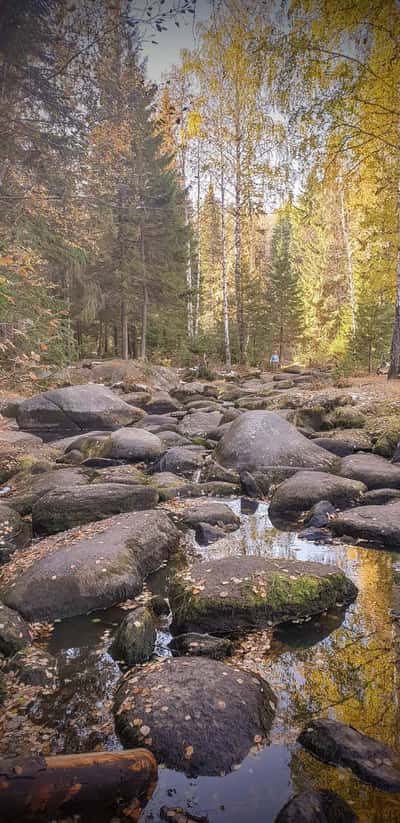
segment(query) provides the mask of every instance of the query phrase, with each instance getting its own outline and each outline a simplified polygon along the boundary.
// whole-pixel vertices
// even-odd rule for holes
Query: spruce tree
[[[277,221],[273,229],[271,245],[271,257],[268,273],[266,332],[270,342],[271,348],[276,348],[279,352],[281,364],[288,355],[293,355],[302,327],[302,305],[298,274],[293,260],[292,249],[292,227],[289,207],[285,207],[278,215]]]

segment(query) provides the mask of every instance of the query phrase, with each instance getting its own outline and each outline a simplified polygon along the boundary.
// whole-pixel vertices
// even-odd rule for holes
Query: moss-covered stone
[[[338,604],[347,604],[354,601],[358,590],[339,568],[318,563],[276,560],[252,557],[227,557],[219,560],[197,562],[187,571],[176,575],[171,584],[169,596],[173,617],[173,631],[178,633],[203,631],[215,634],[237,634],[254,629],[305,618],[322,612]]]
[[[342,407],[337,407],[326,417],[325,422],[327,428],[359,429],[364,427],[366,420],[365,415],[359,409],[349,406],[344,406]]]
[[[393,457],[400,439],[400,425],[399,428],[389,429],[381,434],[376,441],[373,448],[373,452],[383,457],[389,458]]]

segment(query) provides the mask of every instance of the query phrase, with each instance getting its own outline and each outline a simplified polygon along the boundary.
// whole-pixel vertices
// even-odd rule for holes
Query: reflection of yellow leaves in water
[[[340,564],[344,569],[356,566],[359,595],[355,606],[348,612],[345,624],[316,645],[304,649],[288,648],[272,644],[272,655],[264,659],[263,674],[281,698],[272,742],[294,742],[300,730],[312,716],[328,715],[353,726],[365,733],[399,749],[400,716],[399,690],[400,670],[395,658],[400,656],[395,644],[392,623],[389,614],[393,595],[392,557],[389,553],[351,547],[340,548]],[[400,798],[362,784],[350,771],[321,763],[303,750],[296,748],[291,764],[295,790],[301,791],[310,786],[329,788],[350,802],[362,823],[371,823],[382,820],[386,823],[400,823]],[[304,625],[304,637],[307,638],[307,629]]]

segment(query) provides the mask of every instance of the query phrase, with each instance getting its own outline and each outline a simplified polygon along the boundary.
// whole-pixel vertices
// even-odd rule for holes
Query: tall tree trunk
[[[201,238],[200,234],[201,218],[201,191],[200,168],[200,138],[198,138],[197,143],[197,265],[196,288],[195,318],[194,323],[194,336],[197,337],[199,330],[200,302],[201,274],[201,268],[202,264],[201,255]]]
[[[397,281],[396,294],[395,315],[393,332],[390,357],[390,365],[388,375],[388,379],[395,379],[400,377],[400,238],[397,254],[397,269],[396,273]]]
[[[356,309],[355,294],[352,253],[346,208],[345,203],[342,175],[339,172],[338,181],[339,187],[340,205],[341,223],[342,231],[347,263],[348,280],[349,288],[349,295],[351,312],[352,330],[352,336],[355,337],[356,331]]]
[[[231,371],[231,354],[230,347],[229,324],[228,292],[227,275],[226,248],[225,204],[225,187],[224,164],[223,154],[221,148],[221,174],[220,183],[221,187],[220,191],[221,205],[221,245],[222,269],[223,312],[224,337],[225,359],[226,368]]]
[[[241,157],[242,142],[241,137],[240,108],[237,103],[236,111],[235,134],[235,225],[234,232],[235,262],[234,266],[235,274],[236,313],[239,347],[239,359],[242,364],[245,358],[245,342],[242,275],[241,267],[242,237],[241,213],[242,205],[242,180]]]
[[[141,251],[142,278],[143,290],[142,323],[141,346],[141,358],[146,359],[147,337],[148,311],[149,300],[147,278],[147,271],[145,253],[145,243],[143,223],[141,223],[141,237],[140,241]]]
[[[127,303],[126,298],[123,293],[121,296],[121,355],[122,359],[127,360],[129,359],[128,336],[128,322]]]
[[[187,331],[189,340],[192,340],[194,335],[193,310],[193,280],[192,267],[191,248],[190,235],[187,241],[187,257],[186,276],[187,298]],[[185,226],[188,232],[190,227],[189,218],[188,207],[185,193],[185,208],[184,212],[185,220]]]

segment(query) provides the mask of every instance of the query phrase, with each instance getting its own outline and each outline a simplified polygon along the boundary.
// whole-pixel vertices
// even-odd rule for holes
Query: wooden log
[[[114,814],[122,811],[123,818],[133,822],[139,818],[142,808],[152,794],[157,778],[157,764],[152,754],[143,748],[118,752],[100,752],[44,757],[22,758],[0,761],[0,823],[24,823],[46,821],[78,814],[81,823],[99,823],[108,822]]]

